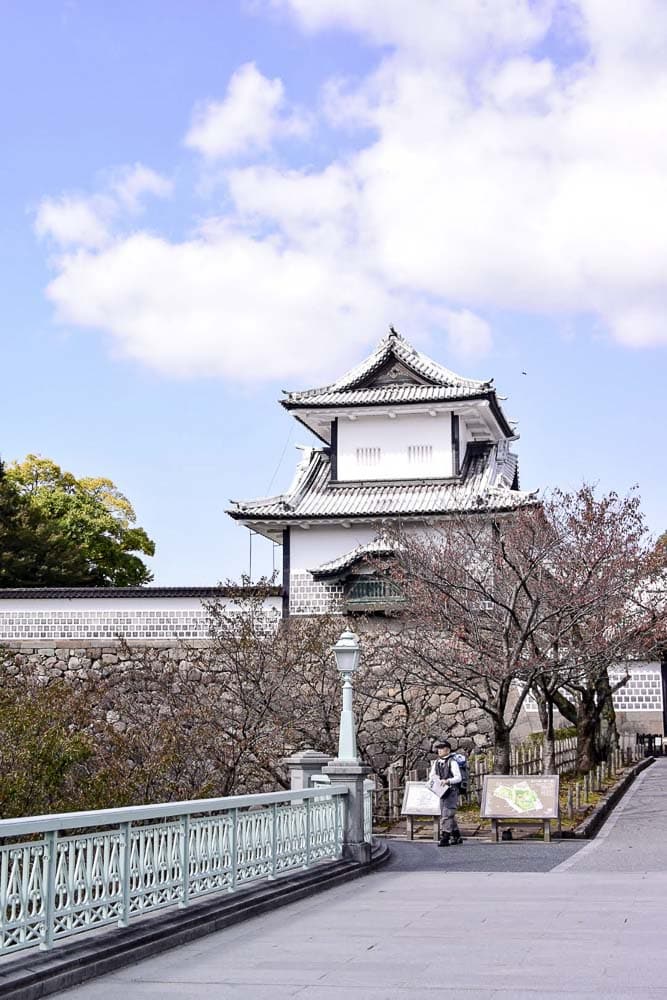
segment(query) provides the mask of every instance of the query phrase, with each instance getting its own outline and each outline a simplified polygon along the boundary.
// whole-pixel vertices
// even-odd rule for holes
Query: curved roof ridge
[[[304,400],[311,396],[316,396],[326,392],[344,391],[353,389],[378,370],[393,356],[415,372],[433,384],[448,387],[457,387],[482,391],[491,389],[493,379],[482,380],[467,378],[458,374],[435,361],[416,349],[400,334],[391,327],[389,332],[379,343],[370,355],[335,381],[326,386],[287,393],[287,398],[298,398]]]
[[[396,551],[396,546],[392,543],[378,537],[370,542],[359,544],[352,549],[310,570],[311,574],[315,576],[322,576],[331,575],[344,570],[366,555],[374,555],[378,556],[389,555]]]
[[[400,516],[429,516],[489,510],[514,510],[528,503],[533,503],[537,491],[520,491],[511,489],[499,473],[501,469],[492,442],[469,443],[461,479],[388,481],[339,481],[332,485],[329,455],[326,449],[312,449],[308,463],[302,461],[299,475],[291,491],[277,499],[267,498],[263,501],[239,502],[236,509],[227,512],[235,519],[245,521],[284,521],[347,520],[358,517],[377,519]]]
[[[313,476],[318,471],[321,459],[326,457],[327,449],[308,446],[302,449],[304,453],[301,460],[297,465],[292,481],[285,492],[268,497],[261,497],[245,500],[230,500],[237,508],[249,509],[255,506],[282,505],[289,509],[308,487]],[[236,513],[232,511],[228,513]]]

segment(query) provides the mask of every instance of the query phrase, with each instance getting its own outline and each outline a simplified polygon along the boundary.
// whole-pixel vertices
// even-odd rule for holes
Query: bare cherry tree
[[[573,615],[567,641],[559,647],[559,671],[540,677],[536,689],[549,726],[553,726],[553,707],[557,707],[563,717],[578,727],[577,768],[584,772],[602,760],[616,744],[618,739],[612,695],[628,681],[627,665],[632,661],[659,658],[665,643],[665,587],[667,552],[664,546],[655,546],[646,526],[636,491],[623,498],[613,492],[599,498],[589,485],[572,494],[557,492],[545,506],[545,515],[561,539],[557,560],[551,568],[549,577],[556,594],[567,591],[584,614]]]
[[[659,571],[635,495],[623,500],[613,493],[598,500],[592,487],[584,486],[574,494],[556,493],[547,501],[507,514],[484,513],[452,517],[422,530],[403,526],[396,538],[396,578],[407,599],[401,642],[403,654],[413,665],[414,676],[424,684],[443,683],[463,692],[493,720],[497,768],[504,772],[509,766],[510,736],[529,690],[537,690],[548,705],[545,745],[547,766],[553,766],[553,705],[565,708],[561,701],[567,691],[574,705],[580,738],[580,762],[583,767],[591,750],[586,727],[601,718],[604,707],[599,691],[610,666],[647,651],[659,636],[660,614],[655,601],[643,601],[640,596]]]
[[[337,755],[341,701],[341,683],[331,648],[344,628],[354,628],[362,634],[361,668],[355,678],[355,712],[359,752],[382,779],[387,765],[399,759],[407,771],[429,750],[433,734],[429,725],[428,696],[421,687],[415,686],[395,654],[395,638],[390,628],[358,618],[349,621],[340,615],[295,616],[281,622],[267,620],[261,588],[229,605],[209,604],[210,645],[199,653],[206,674],[215,676],[215,687],[224,689],[234,724],[224,739],[233,743],[244,738],[246,768],[262,772],[276,782],[286,781],[280,760],[295,750],[310,747]]]

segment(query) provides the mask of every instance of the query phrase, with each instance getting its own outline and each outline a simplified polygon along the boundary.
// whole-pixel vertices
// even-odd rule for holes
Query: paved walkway
[[[65,1000],[148,1000],[155,998],[247,1000],[478,1000],[667,1000],[667,760],[660,760],[642,774],[596,840],[583,847],[572,842],[547,845],[536,843],[467,844],[444,850],[429,844],[401,844],[390,866],[379,873],[290,906],[59,995]]]

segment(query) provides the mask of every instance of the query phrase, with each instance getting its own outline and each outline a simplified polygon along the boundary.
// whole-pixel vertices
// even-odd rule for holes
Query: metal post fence
[[[57,940],[107,924],[127,926],[131,918],[166,906],[188,906],[191,901],[212,893],[234,890],[237,886],[342,856],[347,787],[333,784],[322,788],[85,812],[0,820],[0,956],[30,947],[50,948]],[[371,805],[366,810],[366,827],[372,825]]]

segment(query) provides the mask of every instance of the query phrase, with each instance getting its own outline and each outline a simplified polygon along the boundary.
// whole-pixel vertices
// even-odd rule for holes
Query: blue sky
[[[658,0],[641,0],[632,17],[597,0],[484,4],[481,0],[386,0],[380,16],[373,0],[257,0],[242,2],[24,2],[1,5],[0,64],[5,150],[0,166],[0,283],[3,360],[0,453],[7,461],[37,451],[78,475],[109,475],[134,503],[140,523],[156,541],[156,584],[209,584],[247,571],[248,534],[225,517],[227,502],[285,488],[307,434],[277,404],[281,389],[326,383],[368,353],[391,324],[437,360],[473,377],[494,376],[508,415],[519,420],[521,487],[576,487],[584,478],[623,492],[637,483],[651,529],[666,529],[662,444],[665,346],[667,342],[667,143],[662,126],[667,108],[667,12]],[[257,545],[254,571],[272,569],[271,548]]]

